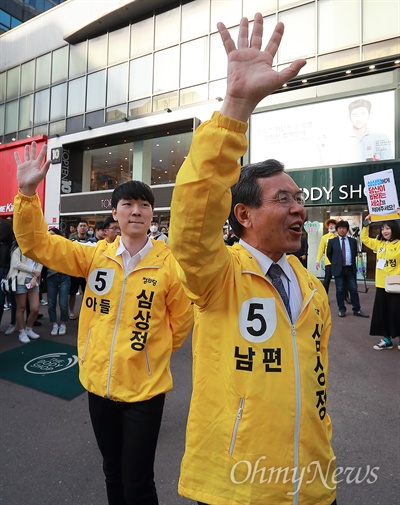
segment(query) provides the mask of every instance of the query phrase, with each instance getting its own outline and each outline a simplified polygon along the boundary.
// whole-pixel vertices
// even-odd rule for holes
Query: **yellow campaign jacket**
[[[18,193],[14,201],[14,229],[19,244],[24,253],[58,272],[86,278],[87,282],[79,317],[78,352],[81,384],[89,391],[99,396],[123,402],[133,402],[147,400],[172,388],[172,378],[170,370],[170,354],[180,347],[190,330],[193,322],[193,311],[177,275],[176,264],[170,250],[163,242],[153,241],[153,247],[129,275],[125,275],[121,256],[116,256],[120,236],[111,244],[102,239],[94,246],[70,241],[62,237],[48,234],[37,195],[30,197]]]
[[[331,239],[336,237],[338,233],[333,233],[329,232],[325,234],[321,237],[321,238],[318,250],[316,261],[320,262],[323,255],[324,257],[324,264],[327,265],[331,265],[331,263],[328,258],[326,254],[328,242]]]
[[[326,293],[319,280],[305,269],[294,255],[287,258],[298,278],[303,299],[301,311],[297,321],[292,325],[277,292],[261,270],[255,258],[240,243],[228,248],[223,242],[222,229],[231,205],[230,187],[238,180],[240,168],[237,161],[246,150],[245,125],[214,112],[212,120],[202,124],[195,133],[189,155],[179,172],[172,202],[169,242],[181,269],[180,274],[189,295],[195,304],[195,324],[193,338],[193,389],[186,436],[186,444],[179,483],[179,493],[191,499],[215,505],[331,505],[335,498],[334,470],[335,460],[331,445],[331,422],[327,412],[328,360],[328,341],[331,325],[331,316]]]
[[[376,253],[376,264],[381,259],[386,260],[383,269],[377,268],[375,270],[375,283],[376,287],[383,288],[385,287],[385,278],[389,275],[400,275],[400,240],[395,240],[388,242],[369,237],[369,227],[362,227],[361,238],[362,242],[370,249]]]

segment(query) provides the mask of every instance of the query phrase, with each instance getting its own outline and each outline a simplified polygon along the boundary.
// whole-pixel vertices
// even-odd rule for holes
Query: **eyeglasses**
[[[287,207],[291,207],[295,201],[298,205],[304,206],[305,204],[305,193],[301,191],[298,192],[293,196],[290,192],[286,191],[280,191],[276,199],[282,206]]]
[[[116,231],[120,231],[120,228],[118,227],[112,226],[114,227],[109,226],[111,227],[105,228],[107,231],[107,229],[109,230]]]

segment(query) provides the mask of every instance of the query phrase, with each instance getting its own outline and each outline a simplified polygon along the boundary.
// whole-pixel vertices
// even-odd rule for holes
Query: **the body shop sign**
[[[18,152],[21,160],[24,161],[24,149],[25,145],[29,144],[33,141],[35,141],[37,145],[37,154],[47,141],[47,137],[42,135],[37,137],[31,138],[26,140],[18,141],[2,145],[0,145],[0,217],[12,216],[14,205],[13,207],[14,198],[18,191],[18,185],[16,175],[16,163],[14,157],[14,152]],[[42,204],[42,208],[44,208],[44,200],[45,180],[39,186],[37,191]]]

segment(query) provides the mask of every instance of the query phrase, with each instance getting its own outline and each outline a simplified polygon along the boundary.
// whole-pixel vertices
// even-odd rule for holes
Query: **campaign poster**
[[[250,162],[253,163],[273,158],[282,162],[287,170],[305,168],[381,161],[395,159],[395,95],[393,90],[378,93],[361,95],[266,111],[253,114],[250,120]]]
[[[393,170],[389,169],[384,171],[366,175],[364,177],[365,189],[371,221],[377,221],[399,219],[397,212],[399,204]]]

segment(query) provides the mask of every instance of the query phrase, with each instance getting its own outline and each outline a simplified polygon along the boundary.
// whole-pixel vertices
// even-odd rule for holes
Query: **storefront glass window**
[[[125,181],[133,179],[141,180],[151,185],[170,184],[175,182],[177,173],[188,153],[192,137],[192,132],[167,135],[151,139],[137,140],[112,146],[86,150],[83,155],[83,176],[82,191],[101,191],[113,189]]]
[[[33,92],[34,88],[34,81],[35,61],[31,60],[21,66],[21,87],[20,91],[21,95]]]
[[[150,95],[152,91],[152,72],[153,68],[152,66],[153,58],[151,54],[131,61],[130,64],[129,89],[129,100],[136,100]]]
[[[292,10],[285,11],[280,13],[278,19],[284,23],[286,32],[290,34],[289,39],[286,44],[282,44],[278,51],[278,62],[280,63],[288,61],[292,62],[294,59],[308,57],[314,55],[316,51],[315,46],[315,23],[310,23],[310,19],[313,19],[314,13],[314,4],[308,4]],[[306,25],[308,30],[303,30]]]
[[[101,71],[88,75],[87,94],[87,111],[95,110],[97,109],[104,108],[105,104],[106,88],[106,70]]]
[[[65,117],[66,113],[66,93],[67,89],[66,82],[57,86],[51,87],[51,101],[50,120],[55,120],[60,119]]]
[[[44,87],[48,87],[50,84],[50,80],[51,58],[51,54],[49,53],[39,57],[36,61],[36,90]]]
[[[44,90],[39,92],[35,94],[34,118],[35,125],[48,122],[49,118],[49,99],[50,93],[48,88]]]
[[[103,35],[89,40],[88,57],[88,72],[98,70],[106,66],[107,62],[107,35]]]
[[[152,101],[151,97],[149,97],[144,99],[135,101],[129,103],[128,113],[129,117],[131,117],[143,115],[151,112],[152,102]]]
[[[153,18],[149,18],[134,24],[131,28],[131,57],[141,56],[150,52],[153,50]]]
[[[182,41],[188,40],[207,34],[209,29],[209,7],[210,3],[209,0],[197,0],[196,2],[192,2],[182,5]]]
[[[20,103],[19,112],[19,130],[31,128],[33,125],[33,95],[29,95],[20,99]]]
[[[0,73],[0,100],[2,103],[5,99],[6,91],[6,72],[2,72],[4,73]]]
[[[126,105],[125,103],[118,106],[111,107],[106,110],[106,121],[107,123],[116,121],[120,121],[125,119],[127,115],[126,112]]]
[[[125,63],[120,65],[115,66],[108,69],[107,90],[107,106],[118,104],[127,101],[127,77],[128,65],[129,64]]]
[[[179,102],[180,106],[188,105],[194,103],[204,101],[208,99],[208,90],[207,83],[203,85],[197,86],[180,90],[180,100]]]
[[[178,102],[179,98],[177,90],[176,92],[167,93],[153,97],[153,111],[160,111],[164,110],[164,111],[168,112],[168,109],[172,110],[174,108],[178,107]]]
[[[72,116],[74,115],[83,113],[85,110],[85,99],[86,91],[85,86],[87,78],[83,77],[69,82],[68,87],[68,116]]]
[[[84,74],[86,70],[87,54],[87,43],[86,41],[76,45],[69,45],[70,51],[70,55],[69,76],[71,79],[80,75]]]
[[[7,100],[14,98],[18,96],[19,82],[19,67],[15,67],[7,72]]]
[[[68,45],[53,52],[52,57],[52,78],[51,80],[53,84],[67,80],[68,70]]]
[[[179,43],[180,35],[180,7],[178,7],[161,14],[157,14],[155,21],[155,50],[169,46],[173,44]]]
[[[124,61],[126,61],[129,57],[129,27],[125,27],[121,29],[110,33],[109,34],[109,45],[108,64],[111,65]]]
[[[359,45],[360,39],[359,6],[359,2],[352,1],[344,2],[338,2],[335,0],[325,0],[322,2],[318,2],[318,53],[323,53]],[[300,22],[298,28],[291,37],[298,37],[298,33],[301,28]],[[341,36],[337,38],[337,26],[341,26]],[[292,44],[287,45],[292,47]]]
[[[17,131],[18,113],[18,102],[19,101],[15,100],[6,104],[6,113],[5,130],[4,134],[16,132]]]
[[[153,92],[156,94],[177,89],[179,85],[179,47],[175,46],[155,54],[154,69],[154,79]]]
[[[180,87],[186,87],[202,83],[207,81],[208,75],[208,37],[204,37],[181,45],[181,68]]]
[[[5,107],[4,105],[0,105],[0,135],[3,135],[4,133],[4,115]]]

